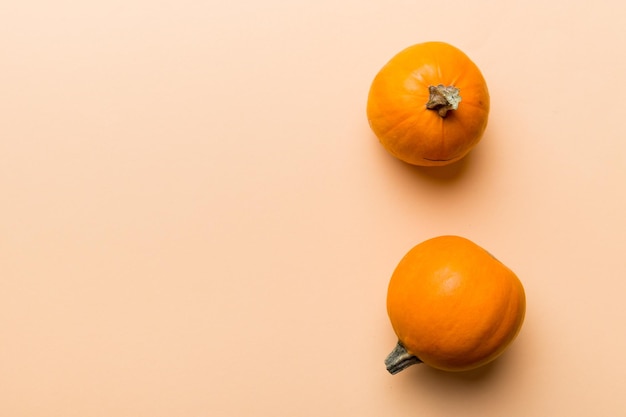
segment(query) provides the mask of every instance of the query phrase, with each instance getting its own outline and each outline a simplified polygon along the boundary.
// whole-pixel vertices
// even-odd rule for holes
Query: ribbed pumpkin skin
[[[465,53],[453,46],[443,42],[427,42],[411,46],[394,56],[376,75],[369,90],[367,105],[367,115],[370,126],[382,145],[394,156],[410,164],[422,166],[440,166],[456,162],[468,154],[480,141],[487,126],[490,104],[488,88],[481,72]],[[449,111],[446,117],[441,117],[436,111],[425,108],[429,98],[429,86],[454,86],[460,90],[461,101],[456,110]]]
[[[409,251],[398,264],[390,280],[387,297],[387,310],[393,328],[399,340],[409,353],[418,357],[422,362],[435,368],[450,371],[461,371],[477,368],[497,358],[516,337],[524,320],[526,301],[524,289],[518,277],[508,268],[482,248],[469,240],[458,236],[440,236],[421,243]]]

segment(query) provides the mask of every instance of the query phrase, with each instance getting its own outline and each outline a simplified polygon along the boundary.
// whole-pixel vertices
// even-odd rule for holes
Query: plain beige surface
[[[4,1],[0,8],[0,413],[6,417],[338,416],[616,416],[625,413],[626,343],[626,192],[626,82],[626,15],[621,2],[381,1],[377,0],[263,1]],[[510,350],[493,365],[467,375],[448,374],[417,366],[395,376],[387,374],[382,361],[396,342],[385,313],[386,284],[396,263],[411,246],[427,238],[446,233],[460,234],[481,244],[517,272],[527,288],[528,308],[524,329]],[[369,83],[382,64],[402,48],[426,40],[444,40],[463,49],[481,67],[490,88],[493,109],[485,138],[469,158],[449,169],[415,169],[393,159],[381,148],[367,126],[365,104]]]

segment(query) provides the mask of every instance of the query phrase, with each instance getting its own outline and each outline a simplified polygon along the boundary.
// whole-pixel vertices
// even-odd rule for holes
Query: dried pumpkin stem
[[[410,366],[421,363],[423,362],[417,357],[409,353],[399,340],[394,349],[388,356],[385,360],[385,364],[387,369],[392,375],[396,374]]]
[[[458,106],[461,101],[460,91],[457,87],[440,85],[436,86],[429,86],[429,100],[426,105],[427,109],[436,110],[441,118],[445,118],[449,110],[457,110]]]

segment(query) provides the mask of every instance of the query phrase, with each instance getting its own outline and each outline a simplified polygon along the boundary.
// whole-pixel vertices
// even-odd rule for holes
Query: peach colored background
[[[626,411],[626,301],[626,103],[625,13],[619,1],[464,1],[430,2],[366,0],[266,1],[26,0],[1,2],[0,17],[0,415],[9,417],[334,416],[617,416]],[[512,348],[495,364],[468,374],[446,374],[418,366],[392,377],[384,370],[383,359],[396,342],[385,313],[386,284],[394,266],[411,246],[429,237],[449,233],[464,235],[487,248],[516,272],[527,287],[528,311],[524,328]],[[364,113],[369,83],[380,67],[401,48],[427,40],[443,40],[462,48],[482,69],[490,87],[493,108],[486,137],[468,159],[450,168],[431,170],[412,168],[390,157],[371,135]]]

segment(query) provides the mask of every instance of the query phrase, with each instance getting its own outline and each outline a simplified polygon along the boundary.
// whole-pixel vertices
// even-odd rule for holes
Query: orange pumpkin
[[[410,164],[422,166],[442,166],[458,161],[469,153],[478,143],[482,137],[487,125],[490,101],[487,85],[478,67],[458,48],[442,42],[428,42],[410,46],[396,55],[380,70],[372,82],[367,101],[367,115],[371,128],[382,144],[392,155]]]
[[[411,365],[422,362],[435,368],[448,371],[463,371],[479,367],[497,358],[516,337],[524,320],[526,302],[524,289],[521,282],[513,272],[481,247],[465,238],[454,236],[440,236],[421,243],[410,250],[399,263],[390,280],[387,297],[387,310],[393,328],[398,338],[398,344],[385,361],[388,370],[392,375]]]

